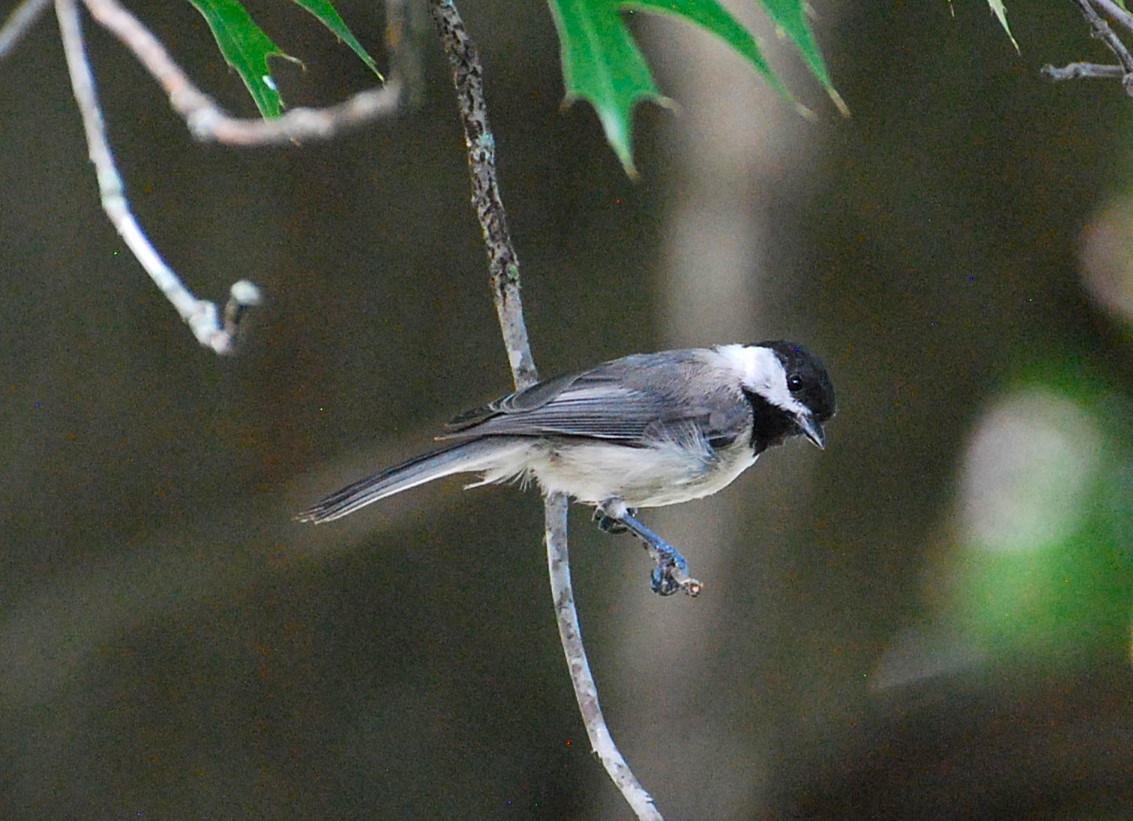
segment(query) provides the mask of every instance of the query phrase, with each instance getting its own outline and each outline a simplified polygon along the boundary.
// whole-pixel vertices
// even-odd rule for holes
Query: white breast
[[[756,457],[749,446],[741,444],[714,453],[692,449],[674,442],[661,442],[649,447],[629,447],[596,441],[555,442],[547,440],[533,440],[524,448],[516,448],[508,458],[483,474],[482,483],[519,480],[525,484],[535,478],[545,490],[564,493],[583,503],[596,505],[620,497],[631,507],[655,507],[679,503],[713,494],[725,487],[755,462]]]

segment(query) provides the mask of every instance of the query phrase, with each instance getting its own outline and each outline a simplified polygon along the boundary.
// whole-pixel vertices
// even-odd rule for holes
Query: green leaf
[[[567,104],[579,99],[588,100],[594,107],[602,124],[608,141],[629,174],[634,174],[631,148],[632,112],[638,101],[646,100],[667,104],[655,84],[647,64],[620,16],[617,5],[603,0],[551,0],[550,5],[559,36]]]
[[[336,10],[328,0],[292,0],[317,19],[351,49],[374,73],[384,83],[384,78],[375,62],[354,36]]]
[[[754,37],[716,0],[548,0],[559,36],[567,103],[583,98],[594,106],[610,144],[629,174],[635,175],[632,156],[632,111],[643,100],[669,106],[670,101],[659,92],[647,63],[626,26],[622,13],[639,11],[676,17],[718,36],[789,100],[790,96],[766,62]],[[844,108],[830,81],[803,14],[803,0],[762,0],[781,29],[801,49],[808,65],[839,105]]]
[[[802,0],[760,0],[767,12],[781,32],[799,49],[812,74],[820,81],[832,100],[844,116],[848,116],[849,109],[835,89],[827,71],[817,44],[806,18],[806,3]]]
[[[236,70],[245,84],[263,117],[269,119],[280,116],[283,103],[270,70],[268,58],[279,57],[298,63],[299,61],[282,51],[252,19],[242,4],[236,0],[188,0],[206,20],[227,63]]]
[[[789,98],[789,94],[765,61],[753,36],[722,6],[714,0],[622,0],[620,8],[668,15],[687,21],[719,37],[746,60],[773,85],[778,92]]]
[[[1007,23],[1005,7],[1003,0],[987,0],[991,9],[997,17],[1004,30],[1007,34],[1018,53],[1020,50],[1018,44],[1013,36]]]

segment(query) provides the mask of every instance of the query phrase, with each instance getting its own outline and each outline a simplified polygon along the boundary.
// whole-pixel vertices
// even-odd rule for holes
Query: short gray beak
[[[809,414],[801,415],[796,418],[796,423],[802,434],[820,449],[825,449],[825,435],[821,424],[814,420]]]

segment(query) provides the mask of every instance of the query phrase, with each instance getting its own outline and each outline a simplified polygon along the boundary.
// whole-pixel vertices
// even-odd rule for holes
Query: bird
[[[733,344],[623,356],[586,369],[542,381],[457,416],[448,423],[435,448],[355,482],[331,494],[295,517],[301,522],[330,522],[390,496],[451,474],[480,474],[468,487],[507,482],[537,483],[544,493],[561,493],[595,509],[594,519],[604,531],[632,533],[643,542],[657,563],[651,574],[652,591],[665,596],[681,590],[695,596],[703,586],[689,575],[687,562],[679,551],[639,521],[636,510],[676,504],[714,494],[730,484],[766,450],[797,436],[825,449],[825,425],[837,410],[833,385],[824,362],[801,346],[782,340],[770,340],[752,344]]]

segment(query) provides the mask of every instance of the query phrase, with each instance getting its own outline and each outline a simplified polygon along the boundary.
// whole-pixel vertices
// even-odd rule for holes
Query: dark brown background
[[[563,666],[546,586],[538,497],[499,487],[464,494],[456,482],[414,492],[318,530],[292,523],[290,514],[343,483],[422,448],[446,417],[506,390],[509,376],[490,301],[452,96],[436,42],[425,36],[426,86],[421,109],[324,145],[245,152],[195,145],[131,57],[87,23],[111,137],[138,216],[157,246],[199,295],[217,299],[241,276],[266,290],[239,356],[221,360],[199,349],[102,217],[50,15],[0,68],[0,359],[4,433],[0,502],[0,815],[11,818],[80,817],[626,817],[626,810],[589,752]],[[484,53],[505,200],[523,267],[528,326],[543,374],[656,347],[789,337],[827,357],[841,400],[825,454],[798,444],[774,452],[717,498],[647,515],[688,557],[708,588],[699,601],[652,597],[646,558],[630,540],[600,535],[578,510],[571,552],[579,607],[609,722],[631,763],[669,818],[1124,817],[1130,806],[1130,688],[1126,623],[1082,627],[1090,651],[1067,662],[991,652],[954,664],[931,648],[900,687],[877,676],[910,627],[938,621],[936,570],[953,554],[964,448],[979,415],[1031,365],[1076,363],[1128,397],[1129,336],[1088,301],[1079,284],[1077,249],[1085,222],[1127,180],[1129,103],[1115,84],[1043,85],[1039,65],[1104,57],[1069,1],[1011,5],[1018,56],[982,2],[821,4],[816,29],[852,119],[841,120],[788,52],[775,60],[819,120],[800,120],[715,41],[668,20],[637,27],[679,112],[644,107],[636,118],[640,182],[627,182],[586,105],[562,110],[555,35],[545,6],[527,3],[468,4],[464,14]],[[296,104],[339,99],[370,81],[348,51],[281,3],[264,9],[261,21],[308,69],[279,68],[284,90]],[[188,3],[135,5],[191,71],[233,110],[250,108]],[[380,42],[376,4],[342,3],[342,12],[364,43]]]

